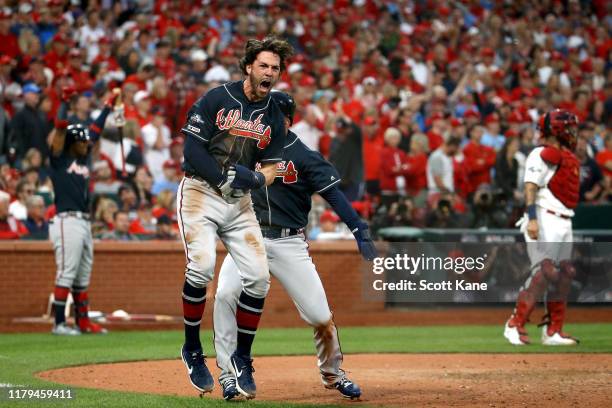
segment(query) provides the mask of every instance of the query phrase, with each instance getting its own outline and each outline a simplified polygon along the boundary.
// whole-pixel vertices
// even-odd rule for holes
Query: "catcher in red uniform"
[[[522,345],[530,343],[525,327],[529,317],[540,297],[545,296],[546,314],[542,323],[543,328],[541,339],[543,345],[574,345],[579,342],[562,331],[565,318],[567,298],[575,271],[571,261],[572,245],[572,220],[579,196],[579,162],[574,153],[577,139],[577,117],[568,111],[556,109],[544,115],[540,120],[539,126],[542,136],[543,143],[529,154],[526,162],[525,183],[526,215],[517,223],[524,234],[531,265],[531,273],[520,290],[514,312],[505,325],[504,336],[511,344]]]

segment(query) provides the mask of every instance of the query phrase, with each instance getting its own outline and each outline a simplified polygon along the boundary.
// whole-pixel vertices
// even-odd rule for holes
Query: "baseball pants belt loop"
[[[90,214],[79,211],[65,211],[57,214],[56,216],[62,218],[70,217],[74,217],[88,221],[90,221],[91,217]]]
[[[296,229],[294,228],[286,228],[274,226],[262,226],[261,229],[263,238],[274,239],[285,238],[291,236],[302,234],[304,232],[303,228]]]
[[[557,216],[563,219],[569,219],[572,217],[562,214],[558,213],[549,209],[547,209],[546,212]]]
[[[222,195],[220,190],[215,186],[210,183],[202,177],[196,174],[188,172],[186,172],[184,177],[191,179],[199,181],[203,183],[214,191],[215,191],[215,193],[221,197]]]

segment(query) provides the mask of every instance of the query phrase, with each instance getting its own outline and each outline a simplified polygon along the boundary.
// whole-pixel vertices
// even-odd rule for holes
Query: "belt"
[[[184,177],[191,179],[199,181],[204,183],[214,191],[217,195],[222,196],[220,189],[206,180],[202,177],[196,174],[188,172],[186,172]]]
[[[304,231],[303,227],[299,229],[291,228],[286,228],[274,226],[261,226],[261,231],[264,238],[273,239],[277,239],[302,234]]]
[[[91,218],[90,214],[79,211],[65,211],[60,213],[59,212],[56,216],[61,218],[70,217],[74,217],[85,220],[89,221]]]
[[[185,174],[186,179],[187,178],[188,178],[208,183],[205,179],[198,175],[193,173],[187,172]]]
[[[571,217],[567,215],[561,214],[551,210],[547,209],[546,208],[546,212],[557,216],[564,219],[571,219]]]

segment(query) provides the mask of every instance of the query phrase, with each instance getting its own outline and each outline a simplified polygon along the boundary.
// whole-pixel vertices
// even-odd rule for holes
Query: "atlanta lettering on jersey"
[[[229,130],[231,135],[253,139],[258,141],[257,148],[261,149],[265,149],[271,141],[271,126],[261,123],[261,119],[265,115],[261,114],[253,121],[241,119],[239,109],[232,109],[224,116],[225,110],[224,108],[217,112],[215,125],[221,130]]]
[[[75,174],[84,176],[85,178],[89,177],[89,171],[88,167],[83,165],[79,165],[75,159],[68,168],[67,171],[68,174]]]

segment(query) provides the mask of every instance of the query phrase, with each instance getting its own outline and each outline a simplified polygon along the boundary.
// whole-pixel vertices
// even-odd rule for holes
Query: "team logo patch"
[[[199,114],[195,113],[189,116],[189,122],[197,124],[201,123],[205,123],[204,122],[202,118]]]
[[[217,112],[215,125],[221,130],[229,130],[229,134],[239,137],[254,139],[258,141],[257,148],[264,149],[268,146],[271,140],[271,127],[260,122],[265,115],[261,114],[253,121],[241,119],[240,110],[236,109],[231,109],[225,116],[225,109],[222,109]]]
[[[295,164],[291,161],[287,162],[283,161],[278,163],[277,162],[276,171],[276,177],[282,178],[284,184],[292,184],[298,182],[298,172],[295,168]]]

